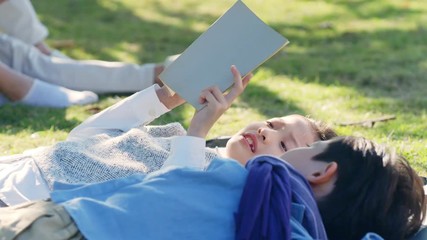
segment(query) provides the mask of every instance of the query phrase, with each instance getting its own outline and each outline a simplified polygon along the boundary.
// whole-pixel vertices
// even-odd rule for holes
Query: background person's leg
[[[58,86],[43,82],[39,80],[31,78],[13,70],[4,64],[0,62],[0,92],[3,95],[2,99],[6,97],[13,102],[20,102],[27,105],[51,107],[67,107],[73,105],[82,105],[95,102],[99,99],[96,94],[92,92],[86,91],[81,92],[67,89],[63,87]],[[0,101],[1,103],[6,101]]]
[[[68,89],[41,81],[37,79],[34,79],[34,82],[31,88],[24,98],[18,102],[28,105],[59,108],[68,107],[74,105],[84,105],[94,103],[98,101],[98,97],[95,93],[88,91],[76,91]]]
[[[19,73],[15,72],[7,66],[0,62],[0,92],[6,97],[12,101],[18,101],[24,98],[32,87],[34,81],[30,78]]]
[[[135,92],[151,86],[154,82],[155,76],[155,64],[147,64],[141,65],[117,62],[110,62],[93,60],[87,61],[79,61],[46,56],[42,54],[34,47],[6,35],[0,35],[0,60],[15,70],[32,77],[47,82],[76,90],[87,90],[99,93],[118,92]]]

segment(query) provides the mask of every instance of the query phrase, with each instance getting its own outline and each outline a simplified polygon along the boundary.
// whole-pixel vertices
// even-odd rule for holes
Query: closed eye
[[[274,127],[272,123],[273,122],[267,121],[266,122],[266,123],[268,127],[273,129]]]
[[[282,140],[281,142],[280,145],[281,143],[281,147],[286,153],[287,149],[287,148],[284,142]]]

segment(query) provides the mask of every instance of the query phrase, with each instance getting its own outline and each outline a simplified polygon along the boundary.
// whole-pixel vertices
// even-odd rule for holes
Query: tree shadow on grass
[[[383,2],[379,4],[374,8],[371,7],[373,1],[367,0],[361,0],[357,1],[337,1],[333,3],[344,8],[355,16],[359,19],[368,19],[374,17],[380,19],[394,19],[398,18],[407,17],[411,15],[419,15],[424,13],[420,10],[410,9],[411,1],[400,1],[399,5],[396,6],[389,2]]]
[[[401,111],[414,115],[418,106],[425,106],[423,89],[427,87],[423,79],[427,74],[427,68],[422,68],[425,57],[427,32],[423,26],[408,30],[389,28],[372,31],[358,32],[353,30],[341,31],[334,28],[343,16],[338,13],[333,13],[326,16],[308,18],[301,24],[283,23],[269,24],[289,39],[291,43],[286,49],[265,63],[263,67],[270,68],[276,75],[285,75],[309,83],[313,82],[324,85],[342,85],[353,89],[370,98],[394,98],[399,102],[395,105],[385,105],[382,111],[394,113],[398,105],[404,105]],[[210,25],[218,16],[196,12],[189,6],[188,10],[174,11],[158,2],[153,4],[153,11],[179,21],[171,25],[135,15],[135,11],[119,1],[112,1],[106,6],[97,1],[76,0],[67,2],[65,8],[63,2],[55,1],[47,3],[37,2],[37,4],[50,4],[44,7],[46,13],[40,12],[47,25],[52,27],[52,37],[62,39],[75,39],[78,46],[82,46],[83,51],[100,59],[117,60],[118,56],[112,49],[117,49],[123,52],[127,52],[140,62],[162,61],[165,56],[180,52],[190,45],[202,32],[191,29],[191,24],[195,22]],[[276,116],[280,110],[284,105],[286,111],[306,114],[295,103],[291,103],[260,85],[250,84],[242,100],[268,117]],[[372,18],[387,19],[402,19],[416,17],[422,14],[420,11],[397,7],[390,4],[366,11],[366,7],[371,1],[340,1],[336,3],[355,15],[355,19],[368,19]],[[172,119],[181,120],[185,117],[178,112]],[[329,21],[329,24],[321,25],[322,21]]]
[[[79,123],[78,120],[72,119],[70,120],[65,118],[66,113],[66,109],[58,109],[39,107],[35,107],[19,105],[13,105],[9,104],[4,106],[0,107],[0,133],[2,134],[13,135],[18,133],[25,129],[31,132],[41,131],[53,128],[60,129],[67,131],[70,131]]]
[[[247,87],[244,93],[240,97],[241,101],[245,103],[249,107],[256,110],[267,118],[281,117],[282,116],[292,114],[299,114],[304,116],[308,114],[302,109],[298,105],[292,101],[285,99],[279,98],[281,97],[264,86],[260,84],[254,83],[250,83]]]
[[[127,52],[136,58],[137,63],[152,62],[162,62],[166,56],[180,53],[202,33],[194,30],[190,27],[193,22],[209,24],[213,23],[217,16],[195,12],[190,9],[186,12],[180,11],[173,11],[158,2],[154,2],[150,6],[156,14],[163,15],[165,18],[175,20],[170,24],[154,20],[147,17],[136,15],[137,9],[131,9],[124,3],[120,1],[112,1],[102,4],[98,1],[75,0],[77,1],[58,2],[37,4],[45,4],[42,9],[47,13],[40,13],[48,26],[52,26],[51,37],[62,39],[74,39],[79,47],[88,54],[95,56],[99,59],[117,61],[118,56],[112,49]],[[137,4],[137,8],[144,8],[143,2]]]
[[[424,98],[424,90],[427,86],[427,81],[424,80],[427,75],[427,67],[425,55],[427,48],[423,42],[427,37],[427,31],[422,29],[412,30],[384,30],[372,32],[352,33],[344,33],[328,38],[321,36],[315,32],[327,31],[331,30],[298,30],[307,32],[305,37],[301,37],[296,34],[286,34],[288,29],[304,29],[300,26],[276,25],[276,29],[280,29],[291,41],[295,43],[295,48],[304,48],[302,52],[294,51],[292,44],[283,53],[265,64],[263,67],[270,68],[274,73],[300,79],[304,82],[326,85],[339,85],[349,87],[356,90],[366,96],[372,98],[387,97],[408,100],[418,100]]]
[[[367,0],[359,1],[332,1],[333,4],[345,9],[345,11],[337,11],[323,15],[304,18],[304,24],[278,23],[270,25],[289,39],[291,43],[279,56],[266,64],[276,73],[298,78],[302,81],[319,83],[325,85],[342,85],[356,89],[369,97],[407,97],[416,98],[425,97],[421,87],[427,87],[427,81],[423,80],[427,74],[426,51],[427,28],[419,22],[414,22],[408,27],[402,27],[397,24],[422,17],[425,13],[421,10],[409,8],[410,1],[403,1],[399,4],[393,4],[386,1],[379,3]],[[369,20],[387,21],[386,25],[379,24],[375,30],[365,26],[361,30],[353,26],[349,16],[356,21]],[[349,23],[348,30],[342,30],[341,20]],[[390,25],[395,21],[397,26]],[[375,21],[370,23],[375,25]]]

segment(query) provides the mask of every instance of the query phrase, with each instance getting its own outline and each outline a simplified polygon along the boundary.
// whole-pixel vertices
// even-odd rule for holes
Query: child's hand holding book
[[[234,84],[229,92],[224,94],[221,91],[217,86],[213,86],[203,90],[200,94],[199,101],[200,104],[204,104],[204,107],[196,111],[191,121],[187,134],[189,136],[199,137],[202,138],[206,138],[207,134],[214,124],[225,111],[230,107],[232,103],[244,90],[248,84],[252,76],[251,73],[242,79],[241,74],[234,65],[231,68],[232,76],[233,74]]]

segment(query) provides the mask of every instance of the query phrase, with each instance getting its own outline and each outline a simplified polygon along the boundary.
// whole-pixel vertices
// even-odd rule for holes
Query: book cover
[[[204,107],[197,101],[202,90],[212,86],[218,86],[221,91],[226,91],[233,83],[233,77],[229,67],[234,64],[244,77],[245,76],[272,56],[288,43],[288,40],[282,36],[256,16],[242,1],[237,1],[231,8],[218,19],[201,35],[173,62],[158,76],[172,91],[177,93],[189,103],[197,109]]]

